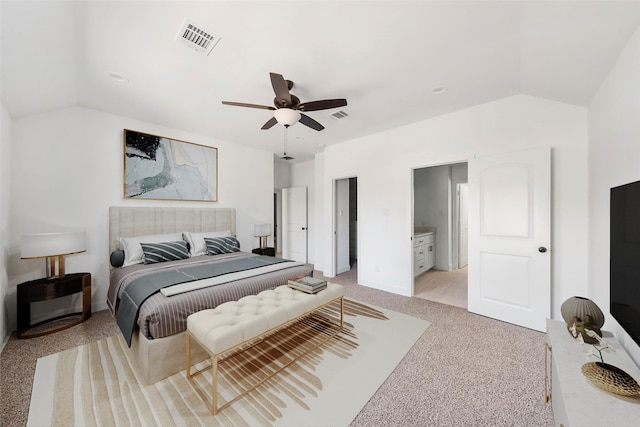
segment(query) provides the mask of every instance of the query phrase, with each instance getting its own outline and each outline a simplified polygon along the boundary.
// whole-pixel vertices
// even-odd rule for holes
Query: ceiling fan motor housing
[[[277,96],[274,98],[274,104],[276,108],[297,108],[300,103],[300,99],[296,96],[292,94],[290,94],[291,101],[290,104],[287,100],[283,99],[279,99]]]

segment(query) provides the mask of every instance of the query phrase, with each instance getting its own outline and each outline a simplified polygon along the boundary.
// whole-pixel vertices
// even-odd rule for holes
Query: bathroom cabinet
[[[416,234],[414,237],[414,276],[417,276],[427,271],[435,266],[435,232],[430,232],[428,233]]]

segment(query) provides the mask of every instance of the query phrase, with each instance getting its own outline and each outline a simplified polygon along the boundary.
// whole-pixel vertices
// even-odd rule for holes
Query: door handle
[[[547,252],[547,248],[545,247],[539,247],[538,250],[540,253],[543,253]]]
[[[306,230],[306,227],[303,227],[300,229],[305,230]]]

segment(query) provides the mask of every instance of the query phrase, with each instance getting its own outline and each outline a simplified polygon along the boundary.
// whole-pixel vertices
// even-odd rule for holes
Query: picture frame
[[[171,200],[217,202],[218,196],[218,148],[127,129],[124,129],[124,184],[123,193],[125,199]]]

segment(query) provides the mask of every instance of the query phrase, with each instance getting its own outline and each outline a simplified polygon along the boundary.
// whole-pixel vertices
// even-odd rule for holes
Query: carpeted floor
[[[544,402],[543,393],[544,369],[544,334],[534,331],[469,313],[464,309],[415,298],[404,297],[357,285],[353,270],[330,280],[344,285],[346,297],[430,321],[431,325],[352,422],[354,426],[553,426],[552,407]],[[2,414],[1,425],[9,427],[26,425],[33,377],[37,358],[119,333],[117,327],[107,312],[99,312],[86,322],[73,328],[48,336],[27,340],[10,339],[0,356]]]

